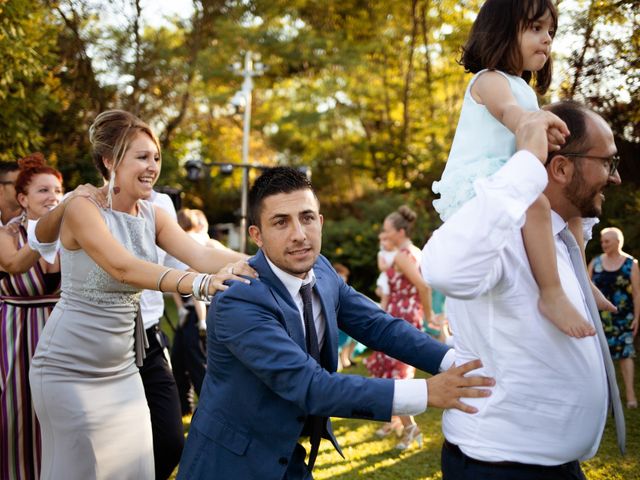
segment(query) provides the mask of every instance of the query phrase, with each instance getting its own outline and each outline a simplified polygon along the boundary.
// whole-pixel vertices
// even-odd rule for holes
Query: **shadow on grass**
[[[314,480],[357,480],[364,478],[375,480],[441,480],[440,465],[440,451],[443,439],[441,431],[441,419],[442,411],[438,409],[431,409],[415,418],[425,437],[425,444],[422,449],[417,449],[415,443],[408,451],[399,453],[395,449],[398,439],[394,435],[381,439],[375,437],[375,431],[381,423],[361,420],[336,418],[332,420],[336,435],[345,455],[344,459],[336,452],[328,441],[322,442],[314,474]],[[640,480],[640,409],[625,410],[627,429],[627,455],[622,458],[616,446],[615,431],[611,418],[607,417],[607,424],[598,453],[593,459],[583,463],[583,469],[588,480]],[[348,374],[367,375],[366,369],[359,363],[355,368],[349,369]],[[190,426],[190,417],[184,417],[183,422],[187,433]],[[640,375],[636,375],[636,392],[640,392]],[[417,377],[425,377],[419,371]]]

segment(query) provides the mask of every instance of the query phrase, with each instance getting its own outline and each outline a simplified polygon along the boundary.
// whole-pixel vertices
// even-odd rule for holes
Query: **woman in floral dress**
[[[637,260],[621,250],[624,240],[622,231],[616,227],[602,229],[600,236],[603,254],[595,258],[589,265],[589,272],[595,285],[601,290],[605,297],[617,307],[617,312],[600,311],[604,331],[607,338],[612,359],[619,360],[624,383],[628,408],[637,408],[638,403],[634,390],[634,361],[636,354],[634,346],[634,339],[638,331],[640,312],[640,272]]]
[[[431,318],[431,288],[423,281],[419,268],[421,251],[411,242],[410,236],[417,216],[408,206],[402,206],[387,216],[383,224],[382,236],[398,250],[393,262],[386,272],[389,279],[390,290],[387,311],[392,315],[406,320],[418,329],[422,330],[425,317]],[[380,378],[409,379],[415,376],[415,368],[379,352],[375,352],[364,362],[372,376]],[[376,435],[383,437],[394,431],[403,436],[396,448],[404,451],[415,441],[422,446],[422,434],[411,416],[395,417],[377,431]]]

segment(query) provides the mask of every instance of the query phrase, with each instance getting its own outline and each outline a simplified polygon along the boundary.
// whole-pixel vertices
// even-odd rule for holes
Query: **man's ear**
[[[554,155],[549,162],[546,168],[548,173],[549,181],[563,185],[568,184],[572,179],[575,167],[573,161],[569,158],[563,155]]]
[[[260,228],[255,225],[250,225],[248,231],[249,235],[259,248],[261,248],[263,243],[262,240]]]

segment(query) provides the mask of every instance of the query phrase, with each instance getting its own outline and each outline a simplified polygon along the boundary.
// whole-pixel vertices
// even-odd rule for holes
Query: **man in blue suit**
[[[490,391],[474,387],[493,385],[493,381],[485,377],[463,375],[481,366],[479,360],[451,369],[455,353],[403,320],[392,317],[346,284],[320,253],[323,218],[319,212],[319,203],[306,176],[288,166],[266,170],[254,184],[249,195],[250,235],[261,250],[249,261],[260,277],[249,284],[234,281],[227,290],[215,296],[208,315],[208,370],[181,461],[178,479],[253,480],[309,480],[321,436],[329,439],[340,453],[328,416],[388,421],[392,415],[410,415],[420,413],[428,406],[456,408],[473,414],[475,409],[461,402],[459,398],[488,396]],[[428,379],[398,380],[369,378],[337,374],[338,327],[356,340],[435,375]],[[305,436],[310,436],[311,448],[309,459],[305,465],[306,452],[298,441]]]

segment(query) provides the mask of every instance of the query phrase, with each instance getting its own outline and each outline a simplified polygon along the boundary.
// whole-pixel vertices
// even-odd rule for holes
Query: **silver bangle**
[[[203,301],[205,293],[208,289],[209,279],[209,275],[205,274],[205,275],[201,284],[200,285],[198,300]]]
[[[207,303],[210,299],[209,291],[209,287],[214,278],[213,275],[208,274],[206,278],[206,285],[203,286],[201,300]]]
[[[162,281],[167,274],[174,269],[170,268],[169,268],[163,272],[159,277],[157,282],[157,286],[156,290],[162,292],[161,285]]]
[[[205,274],[197,274],[194,279],[192,285],[192,293],[195,299],[198,299],[199,295],[199,292],[200,288],[205,276]]]
[[[190,272],[184,272],[179,278],[176,283],[176,292],[180,294],[179,287],[180,283],[185,277],[189,275]]]

